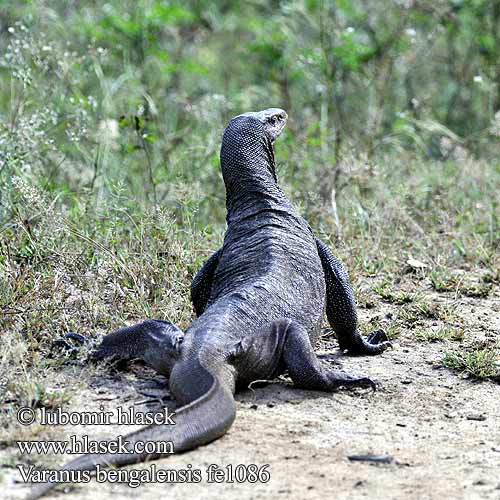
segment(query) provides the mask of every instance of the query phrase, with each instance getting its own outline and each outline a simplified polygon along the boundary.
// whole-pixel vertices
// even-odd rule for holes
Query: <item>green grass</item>
[[[492,283],[488,279],[476,280],[465,274],[458,274],[452,270],[443,268],[431,271],[429,278],[433,288],[438,292],[454,292],[458,295],[463,295],[473,297],[487,297],[492,289]],[[488,275],[494,276],[493,271],[491,271]]]
[[[419,294],[403,291],[396,290],[394,284],[389,281],[384,281],[374,289],[378,294],[381,298],[388,302],[399,305],[411,303],[419,300],[420,296]]]
[[[458,329],[454,327],[446,326],[441,326],[443,327],[433,328],[420,329],[415,332],[416,338],[423,341],[430,342],[444,342],[449,340],[460,341],[464,339],[465,333],[463,329]]]
[[[500,377],[500,351],[498,347],[477,349],[467,352],[447,352],[443,359],[443,365],[451,369],[464,373],[474,378],[481,379],[496,377]]]
[[[440,320],[449,323],[454,323],[459,319],[457,313],[458,306],[454,303],[438,303],[425,298],[420,298],[419,300],[401,307],[398,312],[398,315],[400,319],[411,326],[420,322],[423,320]]]

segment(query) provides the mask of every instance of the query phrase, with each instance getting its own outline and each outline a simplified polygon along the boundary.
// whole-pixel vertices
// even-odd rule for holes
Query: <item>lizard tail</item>
[[[173,416],[174,425],[154,424],[124,436],[124,441],[128,442],[127,449],[132,450],[136,443],[159,441],[171,442],[175,453],[189,450],[208,443],[224,435],[233,423],[236,411],[236,407],[233,395],[229,390],[222,386],[219,380],[206,371],[207,376],[212,379],[209,389],[200,397],[178,409]],[[118,453],[88,454],[80,456],[61,467],[59,471],[95,471],[97,464],[101,467],[116,467],[141,462],[166,456],[159,453]],[[36,484],[25,500],[34,500],[41,497],[58,483],[47,482]]]

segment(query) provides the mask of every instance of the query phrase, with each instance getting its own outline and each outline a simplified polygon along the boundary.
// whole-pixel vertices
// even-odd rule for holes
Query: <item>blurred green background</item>
[[[95,2],[91,1],[2,1],[0,5],[0,175],[3,190],[14,173],[31,175],[46,189],[90,190],[102,198],[119,185],[140,202],[169,203],[178,198],[177,187],[199,188],[210,202],[223,207],[223,196],[218,174],[218,153],[223,125],[236,113],[273,106],[286,108],[290,116],[288,131],[278,147],[284,180],[302,190],[312,190],[328,201],[332,187],[340,180],[342,159],[410,152],[424,158],[443,160],[469,155],[496,160],[499,150],[500,110],[500,2],[491,0],[385,1],[197,1],[169,2],[152,0]]]

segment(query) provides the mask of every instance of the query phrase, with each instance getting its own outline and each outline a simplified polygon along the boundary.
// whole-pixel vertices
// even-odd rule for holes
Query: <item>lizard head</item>
[[[269,108],[263,111],[253,112],[248,112],[239,115],[230,120],[224,132],[221,150],[221,163],[223,174],[240,176],[245,173],[255,177],[259,171],[266,170],[270,171],[275,182],[276,180],[273,144],[285,127],[288,116],[284,110],[277,108]]]
[[[280,136],[286,124],[288,116],[286,112],[279,108],[270,108],[256,112],[247,112],[237,116],[230,121],[241,119],[245,117],[259,121],[262,125],[265,133],[272,143]]]

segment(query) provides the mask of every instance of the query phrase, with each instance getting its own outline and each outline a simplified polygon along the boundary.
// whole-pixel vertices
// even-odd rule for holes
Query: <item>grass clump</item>
[[[458,329],[453,327],[447,326],[443,326],[438,328],[426,329],[421,329],[417,330],[415,334],[416,338],[422,341],[429,342],[444,342],[450,340],[459,341],[463,340],[465,333],[463,329]]]
[[[376,287],[375,286],[375,290],[381,298],[388,302],[399,305],[411,303],[420,298],[421,295],[405,291],[401,291],[395,290],[393,285],[391,285],[384,281],[384,282]]]
[[[498,346],[475,349],[470,352],[446,352],[442,362],[446,367],[466,374],[471,377],[478,379],[495,378],[500,377],[500,351]]]
[[[428,300],[419,299],[416,302],[403,306],[398,313],[398,316],[401,320],[410,325],[416,324],[423,320],[440,320],[451,324],[457,320],[457,304],[453,303],[442,303],[432,302]]]
[[[441,268],[441,269],[431,271],[429,277],[432,287],[438,292],[453,292],[458,295],[462,295],[472,297],[487,297],[491,291],[493,281],[489,281],[488,278],[490,275],[494,279],[494,274],[490,273],[486,274],[487,278],[476,281],[472,279],[464,273],[458,274],[452,269]]]

